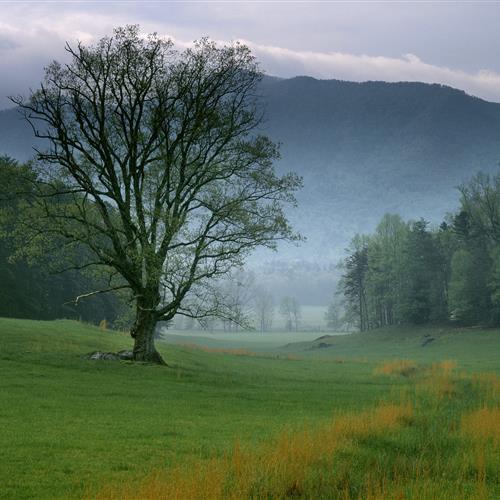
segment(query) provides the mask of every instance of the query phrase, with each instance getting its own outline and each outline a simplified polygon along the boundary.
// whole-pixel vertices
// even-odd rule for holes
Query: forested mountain
[[[374,82],[357,83],[334,80],[318,80],[308,77],[297,77],[290,79],[265,78],[261,88],[267,119],[262,129],[274,139],[282,143],[282,159],[279,166],[280,170],[293,170],[304,176],[304,188],[299,195],[299,207],[291,216],[300,231],[309,239],[302,247],[282,249],[285,257],[320,261],[335,260],[340,256],[354,233],[372,231],[385,212],[396,212],[407,218],[422,218],[438,223],[445,213],[456,208],[457,198],[455,187],[481,170],[488,172],[496,171],[500,157],[500,104],[492,103],[468,95],[462,91],[439,85]],[[15,110],[0,111],[0,152],[24,160],[31,156],[32,132],[20,119]]]
[[[318,256],[342,251],[354,233],[373,229],[382,215],[387,212],[397,212],[406,217],[425,218],[434,222],[440,221],[446,212],[455,208],[457,197],[455,187],[479,170],[495,171],[500,160],[500,104],[490,103],[448,87],[415,83],[404,83],[321,81],[306,77],[265,82],[268,118],[267,129],[273,138],[282,142],[283,168],[295,169],[304,176],[305,185],[300,197],[299,226],[309,238],[314,252]]]

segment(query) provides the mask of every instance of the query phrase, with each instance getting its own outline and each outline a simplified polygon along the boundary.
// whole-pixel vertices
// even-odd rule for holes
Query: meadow
[[[158,346],[169,367],[81,359],[83,354],[95,350],[120,350],[132,344],[126,335],[66,320],[47,322],[0,319],[0,498],[283,498],[293,496],[305,498],[500,498],[500,330],[433,328],[398,328],[319,339],[307,332],[289,342],[287,335],[276,333],[268,340],[253,334],[221,337],[197,332],[170,332]]]
[[[300,305],[299,333],[310,332],[316,333],[329,330],[325,317],[328,307],[319,305]],[[280,314],[278,305],[276,303],[273,311],[270,331],[278,333],[286,331],[286,321],[282,314]],[[219,321],[215,328],[207,330],[211,333],[220,333],[223,328]],[[180,319],[178,330],[176,327],[176,321],[174,318],[174,324],[173,329],[183,333],[182,326],[182,319]],[[259,321],[250,314],[249,315],[252,320],[250,324],[257,325]],[[201,328],[192,330],[200,332]],[[233,332],[222,332],[223,333],[235,333]],[[264,332],[267,334],[270,332]]]

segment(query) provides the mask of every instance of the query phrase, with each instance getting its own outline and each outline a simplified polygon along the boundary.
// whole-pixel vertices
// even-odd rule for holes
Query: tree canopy
[[[26,234],[32,240],[54,232],[69,244],[84,247],[86,259],[76,267],[99,266],[109,274],[109,286],[86,295],[126,288],[135,304],[135,320],[131,333],[135,340],[134,359],[162,362],[154,346],[154,327],[159,320],[167,321],[180,314],[196,318],[230,314],[211,282],[241,263],[246,255],[258,246],[274,247],[278,240],[298,240],[284,215],[283,204],[295,203],[294,192],[302,183],[294,173],[278,177],[272,165],[279,156],[278,146],[258,132],[261,121],[256,86],[262,76],[257,63],[247,46],[237,44],[220,46],[204,38],[183,51],[175,50],[172,42],[153,34],[143,38],[137,26],[125,26],[91,47],[80,43],[75,47],[66,46],[71,61],[67,64],[53,63],[46,69],[44,83],[26,100],[16,99],[37,136],[46,141],[47,148],[37,151],[38,174],[43,186],[37,196],[37,224],[26,223]],[[57,205],[49,201],[54,197],[59,198]]]
[[[31,245],[27,249],[22,243],[26,214],[33,214],[31,208],[37,189],[37,176],[30,164],[20,164],[10,157],[0,157],[0,315],[4,316],[35,319],[73,318],[98,323],[104,319],[115,326],[119,326],[119,318],[122,319],[123,305],[115,295],[105,295],[74,305],[74,299],[84,288],[106,286],[103,277],[95,274],[74,270],[63,273],[56,272],[60,262],[59,257],[46,252],[46,246]],[[60,240],[51,242],[51,246],[56,246]]]
[[[456,214],[450,214],[440,226],[432,228],[425,220],[405,222],[397,215],[385,215],[373,235],[355,238],[348,256],[343,263],[344,272],[340,287],[345,299],[347,318],[354,318],[354,323],[362,330],[397,324],[441,323],[451,321],[466,325],[500,325],[500,175],[490,176],[480,173],[459,188],[460,196],[460,207]]]

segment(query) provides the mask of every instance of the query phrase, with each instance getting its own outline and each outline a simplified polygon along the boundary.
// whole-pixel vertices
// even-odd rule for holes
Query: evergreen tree
[[[354,251],[345,259],[345,271],[341,281],[341,286],[349,307],[352,312],[357,318],[357,326],[362,331],[370,329],[370,321],[368,309],[367,292],[368,256],[368,247],[366,243],[354,240]]]

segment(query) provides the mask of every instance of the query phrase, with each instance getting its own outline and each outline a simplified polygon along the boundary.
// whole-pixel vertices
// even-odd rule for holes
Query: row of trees
[[[105,320],[114,327],[128,327],[132,319],[127,302],[115,293],[97,295],[85,300],[74,301],[85,290],[105,288],[105,280],[95,270],[74,268],[65,270],[61,262],[61,254],[54,255],[46,251],[47,247],[54,247],[63,241],[58,236],[48,235],[36,245],[23,246],[24,215],[33,213],[29,208],[32,200],[36,195],[36,173],[31,164],[20,164],[12,158],[0,156],[0,316],[10,316],[22,318],[39,319],[73,318],[95,323]],[[219,284],[219,295],[224,298],[224,305],[230,312],[224,319],[208,318],[199,324],[195,319],[187,317],[176,317],[175,325],[189,330],[198,326],[205,328],[219,328],[229,331],[236,331],[245,326],[249,326],[262,332],[270,331],[275,323],[276,311],[281,315],[286,331],[299,330],[301,315],[300,304],[295,297],[286,296],[277,304],[271,291],[257,283],[254,272],[240,270],[234,272]],[[71,250],[67,248],[65,257],[69,264],[80,257],[73,252],[82,252],[82,248],[76,247]],[[48,197],[51,203],[58,203],[57,197]]]
[[[101,295],[90,300],[75,302],[76,297],[86,290],[90,290],[105,286],[104,278],[95,273],[85,272],[74,269],[60,272],[67,266],[52,254],[45,251],[47,240],[52,237],[46,233],[39,244],[21,245],[25,211],[35,195],[34,182],[37,176],[30,164],[22,165],[7,157],[0,157],[0,316],[36,319],[72,318],[95,323],[105,320],[116,327],[126,326],[125,303],[115,295]],[[54,245],[61,244],[61,240],[52,236]],[[68,250],[78,260],[78,250]],[[50,202],[56,204],[57,200],[51,197]]]
[[[218,319],[214,317],[196,321],[192,318],[175,317],[174,322],[175,327],[189,330],[198,328],[211,330],[220,329],[227,331],[237,331],[250,328],[262,332],[267,332],[276,327],[276,313],[280,314],[284,330],[295,331],[299,330],[301,322],[301,307],[297,299],[291,296],[284,296],[278,304],[273,294],[268,288],[258,283],[253,272],[242,270],[234,272],[221,284],[219,294],[224,297],[224,301],[230,312],[227,318]]]
[[[457,213],[448,215],[439,227],[433,228],[424,220],[405,222],[399,215],[385,215],[372,235],[357,235],[352,241],[347,258],[342,262],[343,276],[340,283],[340,290],[344,297],[345,323],[349,323],[362,330],[397,324],[417,324],[453,321],[468,325],[479,324],[500,325],[500,174],[492,177],[480,173],[468,183],[460,187],[460,208]]]

